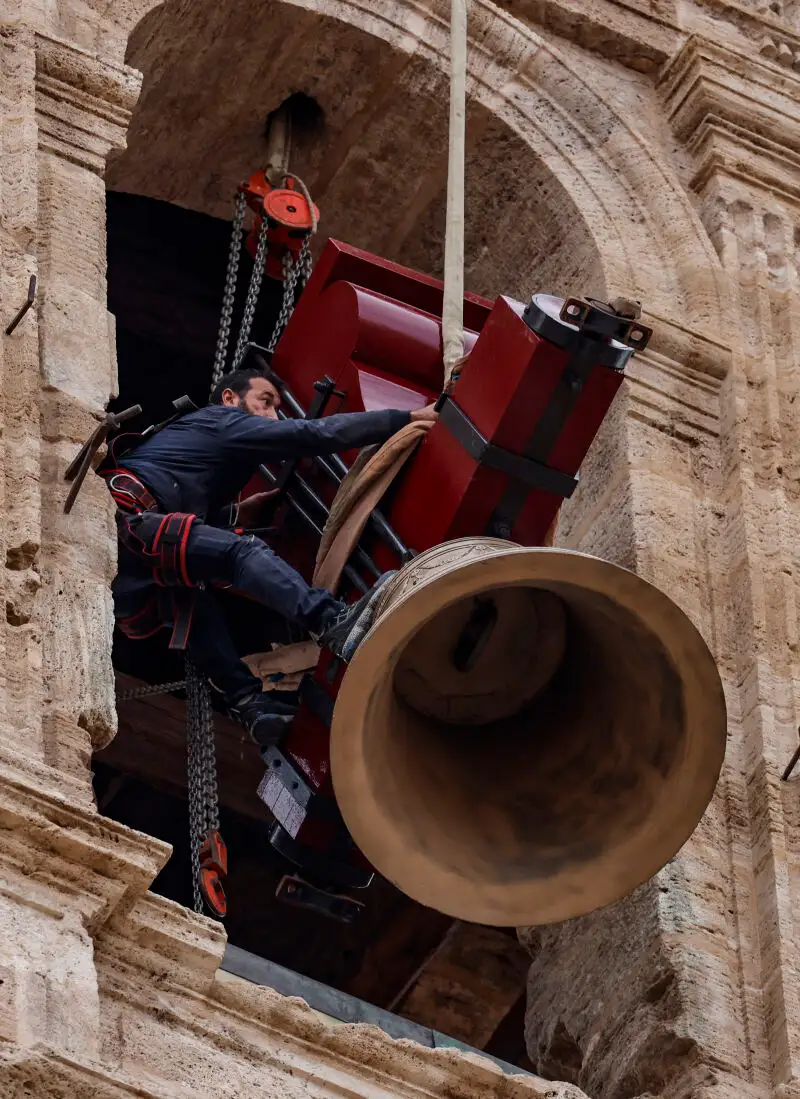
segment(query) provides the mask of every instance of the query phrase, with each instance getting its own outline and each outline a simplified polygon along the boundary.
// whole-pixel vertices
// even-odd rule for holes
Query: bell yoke
[[[227,706],[262,747],[278,741],[290,723],[296,707],[270,697],[239,657],[212,589],[228,587],[252,598],[304,630],[318,643],[348,662],[368,627],[385,573],[359,601],[349,606],[324,589],[312,587],[258,537],[237,532],[253,518],[265,494],[232,505],[258,468],[265,461],[328,455],[384,442],[410,421],[436,419],[432,406],[412,412],[388,410],[333,415],[317,420],[278,418],[281,384],[258,357],[258,365],[227,374],[213,389],[208,407],[180,414],[149,436],[118,436],[98,471],[106,480],[117,505],[120,567],[112,588],[119,627],[128,637],[142,639],[165,627],[172,629],[171,648],[183,649],[226,699]]]

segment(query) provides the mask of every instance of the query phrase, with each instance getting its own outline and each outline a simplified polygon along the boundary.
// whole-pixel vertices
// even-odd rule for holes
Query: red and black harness
[[[169,647],[182,651],[187,645],[194,608],[196,589],[201,586],[191,580],[187,565],[187,545],[192,526],[197,520],[197,515],[177,512],[159,513],[157,499],[141,481],[129,471],[119,467],[119,457],[196,407],[187,396],[174,401],[175,415],[139,434],[129,433],[118,435],[109,443],[107,456],[95,470],[106,482],[117,507],[118,539],[137,559],[151,570],[153,581],[160,590],[133,614],[116,619],[124,635],[134,639],[143,639],[151,636],[171,622],[173,627]],[[67,472],[66,479],[75,481],[68,502],[70,507],[99,447],[105,441],[110,430],[141,410],[136,406],[115,417],[108,416],[83,447]]]
[[[95,470],[106,482],[117,507],[116,519],[119,539],[123,546],[150,569],[158,592],[133,614],[116,619],[123,634],[135,640],[149,637],[172,622],[171,649],[185,649],[188,641],[197,590],[203,586],[192,580],[188,569],[187,556],[188,540],[197,515],[177,512],[161,513],[155,497],[137,477],[119,465],[119,456],[196,406],[185,396],[174,403],[176,415],[139,435],[119,435],[109,443],[107,456]],[[199,851],[199,888],[208,908],[220,919],[227,914],[227,902],[223,883],[227,873],[227,848],[218,830],[209,828],[203,836]],[[68,467],[64,479],[72,483],[64,507],[65,514],[70,511],[96,454],[112,430],[142,411],[138,405],[119,414],[107,414]]]
[[[140,480],[128,471],[116,468],[105,470],[101,468],[98,472],[104,477],[118,509],[117,520],[119,541],[151,570],[153,579],[160,591],[135,613],[118,619],[118,625],[124,634],[133,639],[143,639],[153,635],[172,619],[173,625],[170,648],[180,650],[186,649],[193,614],[196,584],[191,578],[187,565],[187,546],[192,526],[198,520],[195,514],[177,512],[159,513],[157,500]]]

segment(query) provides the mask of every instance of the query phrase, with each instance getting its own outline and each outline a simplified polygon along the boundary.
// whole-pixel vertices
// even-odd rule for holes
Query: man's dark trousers
[[[319,633],[328,619],[342,609],[342,604],[324,589],[311,588],[296,571],[256,537],[243,535],[195,521],[192,525],[186,546],[186,567],[191,584],[203,586],[194,590],[194,609],[186,653],[232,704],[263,687],[238,656],[221,609],[214,596],[213,586],[230,588],[258,601],[289,622],[297,624],[310,633]],[[140,515],[119,514],[120,552],[118,575],[113,585],[116,617],[127,618],[164,590],[154,583],[151,559],[145,550],[138,550],[140,544],[149,545],[162,516],[155,512],[146,512]],[[165,613],[165,624],[172,625]]]

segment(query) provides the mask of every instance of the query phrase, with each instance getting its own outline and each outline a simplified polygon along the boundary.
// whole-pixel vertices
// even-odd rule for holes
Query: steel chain
[[[200,885],[200,848],[207,832],[219,830],[219,805],[213,711],[209,684],[190,659],[185,658],[186,680],[134,689],[119,696],[121,700],[185,688],[187,693],[187,770],[190,846],[194,910],[202,914],[205,910]],[[240,191],[237,196],[220,326],[212,376],[212,389],[225,372],[237,279],[245,208],[244,195]],[[284,292],[280,310],[269,344],[270,352],[274,349],[293,312],[298,286],[302,289],[310,276],[312,264],[309,236],[304,242],[295,262],[288,252],[283,261]],[[231,366],[235,371],[244,354],[252,327],[265,268],[267,245],[267,219],[263,217],[240,330]]]
[[[313,266],[313,261],[311,253],[311,237],[307,236],[304,241],[299,256],[299,262],[301,266],[301,275],[300,286],[302,290],[310,278]]]
[[[127,690],[117,694],[116,699],[118,703],[154,695],[170,693],[184,689],[186,685],[186,681],[183,680],[153,685],[149,684]]]
[[[205,911],[200,886],[200,848],[207,832],[219,829],[218,793],[213,713],[209,686],[205,678],[188,658],[185,662],[187,698],[187,767],[190,845],[194,908],[199,914]]]
[[[245,352],[253,322],[265,268],[268,239],[268,226],[266,217],[262,217],[253,268],[249,285],[238,339],[231,366],[231,370],[236,370]]]
[[[302,290],[309,278],[312,264],[310,248],[310,237],[306,237],[295,261],[290,252],[285,255],[283,263],[284,290],[282,303],[268,347],[269,352],[274,350],[294,310],[298,286]]]
[[[239,191],[236,196],[228,263],[218,337],[212,373],[212,390],[226,370],[227,351],[231,329],[241,249],[241,240],[246,208],[246,201],[243,192]]]

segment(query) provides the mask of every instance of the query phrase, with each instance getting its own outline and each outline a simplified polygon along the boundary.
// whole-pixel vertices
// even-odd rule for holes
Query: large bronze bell
[[[712,797],[725,753],[726,715],[722,686],[713,658],[695,627],[669,598],[635,574],[592,556],[560,549],[522,547],[496,539],[464,538],[422,553],[387,583],[374,624],[348,670],[337,699],[332,732],[332,771],[337,801],[353,838],[376,869],[412,898],[454,917],[492,925],[544,924],[578,916],[617,900],[654,875],[687,841]]]

